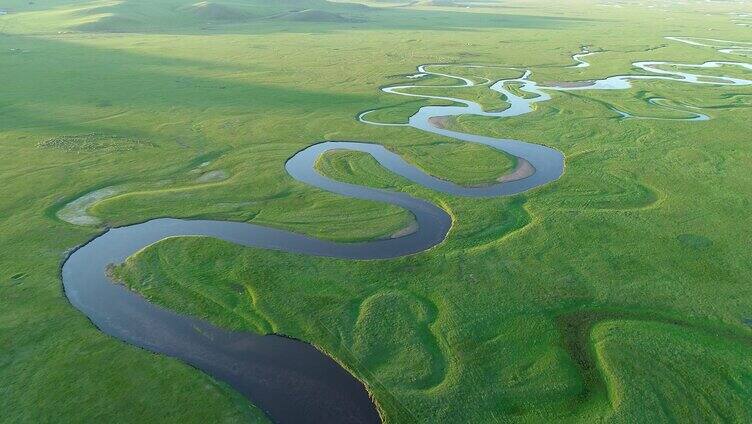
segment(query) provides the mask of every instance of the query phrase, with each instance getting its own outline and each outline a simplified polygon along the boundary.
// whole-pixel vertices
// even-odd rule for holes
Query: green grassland
[[[460,181],[466,186],[490,184],[513,169],[516,162],[507,156],[480,145],[445,143],[441,142],[427,145],[406,146],[400,153],[426,172],[433,175],[439,175],[451,181]],[[383,171],[378,163],[371,156],[361,152],[343,151],[333,151],[324,155],[317,164],[317,169],[324,174],[341,181],[382,188],[399,189],[410,182]],[[451,167],[447,168],[448,163]]]
[[[58,269],[67,251],[100,233],[105,225],[122,225],[160,216],[200,217],[261,223],[343,242],[387,237],[411,224],[410,214],[395,207],[337,196],[299,183],[284,173],[285,160],[302,148],[324,139],[380,142],[433,175],[467,185],[488,183],[515,166],[507,155],[402,127],[373,127],[356,121],[357,113],[378,107],[385,122],[403,122],[427,100],[410,101],[379,91],[379,87],[407,82],[417,65],[428,63],[480,63],[531,69],[538,83],[585,80],[631,72],[636,59],[694,63],[745,58],[663,39],[671,35],[752,41],[752,29],[732,24],[729,12],[751,12],[750,4],[654,2],[654,9],[632,2],[490,2],[468,8],[453,2],[422,2],[405,8],[393,2],[335,3],[318,0],[192,2],[181,0],[84,1],[8,0],[0,17],[0,155],[4,195],[0,197],[0,418],[4,422],[264,422],[263,414],[226,386],[177,361],[137,349],[102,334],[65,300]],[[563,91],[528,115],[503,120],[464,116],[450,122],[458,130],[549,145],[566,154],[566,170],[560,181],[509,198],[467,199],[432,192],[386,172],[369,156],[337,151],[322,158],[316,167],[335,179],[404,191],[439,204],[455,218],[448,240],[428,252],[389,261],[343,261],[252,249],[204,238],[167,239],[140,252],[115,271],[121,280],[154,302],[238,330],[284,334],[310,342],[340,361],[369,387],[387,422],[699,422],[749,422],[752,418],[752,295],[749,253],[752,197],[751,88],[641,81],[628,91]],[[682,114],[647,104],[652,97],[706,108],[710,122],[621,120],[608,105],[637,114],[677,118]],[[56,213],[82,195],[111,185],[124,189],[87,209],[102,225],[77,226],[61,220]],[[450,69],[474,79],[517,77],[515,71]],[[603,51],[588,58],[591,68],[566,68],[583,44]],[[503,100],[453,88],[451,94],[503,108]],[[428,84],[453,83],[437,77]],[[751,76],[729,67],[729,74]]]

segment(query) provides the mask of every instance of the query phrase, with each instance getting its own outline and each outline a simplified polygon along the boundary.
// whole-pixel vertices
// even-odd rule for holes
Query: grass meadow
[[[103,334],[65,300],[59,267],[67,252],[107,228],[165,216],[245,221],[288,229],[326,239],[352,241],[386,237],[412,225],[412,215],[396,207],[341,197],[299,183],[286,174],[283,163],[298,150],[324,139],[379,142],[435,176],[469,185],[489,183],[514,167],[514,159],[485,147],[465,144],[405,127],[377,127],[357,122],[358,112],[379,108],[369,119],[401,123],[428,101],[385,94],[378,87],[404,82],[423,63],[481,63],[530,69],[538,83],[586,80],[631,72],[634,60],[657,60],[698,63],[710,60],[752,61],[747,57],[665,40],[664,36],[692,36],[751,42],[752,29],[732,23],[733,13],[752,12],[751,3],[592,1],[552,2],[534,1],[476,3],[421,1],[405,6],[383,0],[356,4],[318,0],[231,0],[194,3],[190,0],[7,0],[0,20],[0,179],[4,187],[0,205],[0,422],[265,422],[263,413],[224,385],[175,360],[126,345]],[[463,131],[548,145],[566,154],[566,172],[558,181],[512,198],[467,199],[436,193],[386,172],[370,156],[338,151],[321,158],[317,168],[335,179],[403,191],[432,201],[449,211],[455,221],[446,242],[424,253],[389,261],[344,261],[253,249],[205,238],[166,239],[138,253],[116,270],[119,279],[152,301],[233,329],[287,335],[312,343],[343,364],[368,386],[386,422],[752,422],[752,264],[750,260],[752,188],[752,87],[697,86],[668,81],[641,81],[628,91],[563,91],[528,115],[502,120],[464,115],[449,124]],[[649,105],[655,96],[703,108],[710,121],[624,120],[608,106],[655,117],[679,117],[682,113]],[[73,225],[58,216],[69,202],[107,186],[119,191],[86,209],[99,225]],[[432,88],[425,93],[465,96],[493,110],[506,108],[505,99],[470,90]],[[588,68],[568,68],[583,45],[597,51]],[[472,78],[511,78],[518,74],[477,70],[459,71]],[[708,74],[751,75],[725,66]]]

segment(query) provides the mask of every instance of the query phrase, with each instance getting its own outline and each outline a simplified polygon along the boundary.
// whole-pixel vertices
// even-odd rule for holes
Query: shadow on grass
[[[734,328],[698,324],[653,311],[634,311],[614,309],[592,309],[588,308],[565,312],[555,317],[556,325],[562,338],[562,344],[579,371],[583,381],[583,389],[577,398],[578,403],[583,403],[587,399],[607,394],[607,384],[599,368],[591,339],[591,333],[594,326],[600,322],[612,320],[622,320],[654,322],[672,325],[686,329],[706,333],[712,336],[726,339],[752,346],[752,337]]]

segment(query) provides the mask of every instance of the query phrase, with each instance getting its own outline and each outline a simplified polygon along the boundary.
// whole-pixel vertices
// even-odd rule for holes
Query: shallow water
[[[572,58],[577,64],[569,66],[569,68],[583,68],[590,67],[590,63],[582,58],[596,54],[598,52],[590,52],[587,48],[583,48],[581,52],[573,55]]]
[[[724,54],[732,54],[746,56],[752,55],[752,42],[742,42],[711,38],[695,37],[664,37],[667,39],[695,46],[706,47],[711,47]]]

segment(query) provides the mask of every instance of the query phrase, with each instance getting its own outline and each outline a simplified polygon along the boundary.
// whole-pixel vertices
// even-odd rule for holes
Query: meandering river
[[[63,264],[62,275],[65,292],[72,304],[87,316],[101,331],[135,346],[179,359],[230,385],[267,413],[273,421],[284,423],[327,422],[379,422],[380,417],[364,385],[333,360],[307,343],[274,335],[265,336],[224,330],[201,320],[176,313],[151,303],[108,278],[105,272],[107,265],[120,263],[139,250],[168,237],[185,236],[208,236],[247,246],[318,256],[354,259],[388,259],[422,252],[441,243],[450,231],[453,222],[445,210],[429,202],[406,194],[339,182],[318,173],[314,164],[321,155],[333,149],[355,150],[369,154],[388,170],[433,190],[457,196],[500,196],[517,194],[556,180],[564,171],[564,156],[557,149],[518,140],[495,138],[448,129],[439,124],[439,120],[462,115],[508,118],[532,112],[536,104],[551,100],[551,92],[568,90],[628,89],[635,80],[669,80],[686,83],[716,85],[751,85],[752,81],[738,78],[696,75],[679,69],[715,68],[726,65],[752,69],[752,65],[733,62],[708,62],[700,65],[659,62],[637,62],[633,65],[644,73],[637,75],[621,75],[579,84],[542,87],[532,80],[530,71],[521,71],[521,77],[493,82],[487,79],[480,84],[504,96],[510,107],[502,111],[485,111],[478,103],[458,98],[419,94],[419,85],[402,85],[383,88],[384,92],[398,95],[451,101],[453,106],[423,106],[404,124],[381,123],[369,120],[374,111],[362,112],[357,119],[376,125],[404,125],[460,141],[483,144],[518,158],[518,168],[500,183],[479,187],[465,187],[427,174],[379,144],[344,141],[328,141],[311,145],[292,156],[285,165],[288,175],[302,183],[345,196],[388,203],[410,210],[417,222],[417,231],[397,238],[356,243],[337,243],[283,230],[239,222],[163,218],[109,230],[74,251]],[[421,65],[412,79],[419,80],[431,75],[454,79],[459,84],[446,87],[471,87],[479,84],[470,78],[439,72],[444,65]],[[517,95],[507,87],[513,82],[524,95]],[[585,53],[576,59],[583,64]],[[686,120],[698,120],[697,114]],[[465,65],[470,68],[483,65]]]

